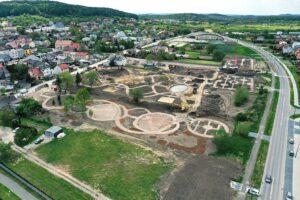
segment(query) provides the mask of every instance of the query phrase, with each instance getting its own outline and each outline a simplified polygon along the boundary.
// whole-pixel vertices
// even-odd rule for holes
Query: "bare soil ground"
[[[173,171],[169,175],[165,176],[158,186],[161,192],[158,199],[163,200],[229,200],[233,199],[235,192],[230,188],[229,184],[231,178],[237,178],[242,172],[242,167],[235,162],[227,159],[221,159],[209,156],[201,155],[202,156],[193,156],[186,161],[183,166],[178,169]]]

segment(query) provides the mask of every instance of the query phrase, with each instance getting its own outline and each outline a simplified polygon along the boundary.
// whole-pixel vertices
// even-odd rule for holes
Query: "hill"
[[[37,15],[47,17],[62,17],[66,16],[83,17],[97,16],[110,17],[117,17],[138,18],[138,16],[134,14],[128,13],[113,9],[109,8],[93,7],[89,7],[77,5],[73,5],[59,2],[55,1],[5,1],[0,3],[0,17],[15,16],[24,15],[22,14]]]
[[[143,19],[170,19],[184,21],[192,21],[209,22],[230,23],[238,23],[242,24],[247,23],[264,23],[277,22],[300,21],[300,15],[276,15],[266,16],[244,15],[233,15],[211,14],[205,14],[185,13],[181,13],[179,14],[163,14],[159,15],[155,14],[148,14],[140,15],[139,17]]]

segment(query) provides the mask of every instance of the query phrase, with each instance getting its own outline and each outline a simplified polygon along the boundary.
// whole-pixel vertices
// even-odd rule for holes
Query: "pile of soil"
[[[225,101],[222,97],[221,95],[217,94],[209,94],[211,95],[203,96],[201,104],[201,106],[199,106],[196,112],[196,115],[199,116],[209,116],[224,117],[226,112],[226,108]]]

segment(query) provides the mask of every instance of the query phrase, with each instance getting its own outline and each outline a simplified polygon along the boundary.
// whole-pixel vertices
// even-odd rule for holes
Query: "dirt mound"
[[[199,106],[196,112],[196,115],[199,116],[213,116],[222,117],[225,115],[226,111],[226,106],[225,101],[222,97],[221,95],[217,94],[209,94],[211,95],[203,96],[201,104],[201,106]]]

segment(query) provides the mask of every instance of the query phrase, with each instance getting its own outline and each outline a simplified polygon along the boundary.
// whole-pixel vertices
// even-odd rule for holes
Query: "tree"
[[[225,57],[225,53],[222,51],[218,50],[214,50],[213,53],[213,60],[216,61],[222,61],[224,58]]]
[[[5,88],[1,88],[0,91],[1,95],[4,96],[5,95],[6,89]]]
[[[17,108],[17,114],[21,116],[22,117],[28,117],[33,115],[41,111],[42,109],[42,108],[41,104],[37,101],[31,98],[25,98],[23,99],[22,99],[18,107]]]
[[[58,104],[61,105],[62,104],[61,101],[61,96],[58,94],[57,96]]]
[[[97,81],[98,77],[98,72],[94,71],[91,71],[85,74],[85,79],[90,86],[92,88],[95,82]]]
[[[0,161],[3,162],[14,160],[17,156],[12,150],[9,144],[6,144],[0,141]]]
[[[25,29],[24,27],[18,27],[17,30],[20,35],[25,35],[26,34]]]
[[[249,93],[246,87],[242,86],[238,86],[236,89],[235,93],[234,102],[235,106],[241,106],[245,103],[247,102],[249,95]]]
[[[133,99],[135,103],[139,103],[140,100],[144,97],[143,94],[142,90],[141,90],[137,88],[135,89],[131,89],[129,92],[129,96],[133,98],[131,99]]]
[[[29,69],[27,65],[21,64],[17,64],[10,67],[7,67],[8,70],[11,74],[11,78],[13,81],[18,80],[16,81],[23,80],[30,80],[30,75],[29,77],[28,71]]]
[[[213,52],[216,48],[217,46],[214,44],[209,44],[206,46],[206,50],[207,54],[209,54],[213,53]]]
[[[74,82],[74,77],[68,72],[62,72],[59,76],[61,80],[61,85],[64,90],[65,90],[65,94],[66,93],[68,89],[72,86],[73,86]]]
[[[56,83],[59,89],[59,92],[61,92],[61,80],[59,75],[57,75],[56,79]]]
[[[17,145],[22,147],[26,145],[31,143],[36,137],[38,134],[37,130],[35,128],[31,127],[20,127],[17,131],[14,137],[14,141]]]
[[[81,75],[77,72],[75,79],[76,78],[75,82],[76,80],[76,84],[78,87],[81,82],[83,80],[81,79]]]
[[[6,108],[1,111],[0,112],[0,126],[13,127],[13,121],[16,117],[14,112],[10,109],[8,108]]]
[[[67,112],[71,111],[75,103],[75,100],[74,96],[68,96],[64,99],[63,103],[64,107],[64,111]]]
[[[81,111],[82,109],[82,111],[85,110],[87,102],[91,97],[90,98],[90,94],[88,90],[86,89],[88,88],[84,88],[80,89],[76,94],[75,99],[76,104],[79,105]]]

